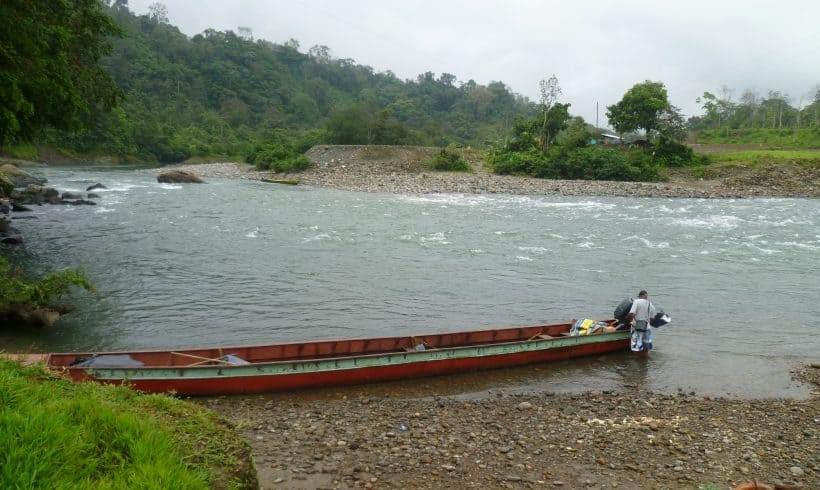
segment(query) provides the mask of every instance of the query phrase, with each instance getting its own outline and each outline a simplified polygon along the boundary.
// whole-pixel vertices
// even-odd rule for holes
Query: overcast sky
[[[538,81],[556,73],[572,113],[594,122],[596,101],[600,102],[601,123],[605,122],[605,106],[617,102],[628,87],[647,79],[665,82],[672,102],[689,115],[700,112],[694,100],[705,90],[716,92],[723,83],[734,89],[736,98],[747,87],[765,94],[770,88],[789,93],[795,105],[820,82],[820,1],[693,0],[675,1],[534,1],[439,0],[435,1],[353,0],[165,0],[170,21],[190,36],[210,27],[220,30],[235,30],[239,26],[251,27],[254,37],[280,43],[297,38],[303,51],[318,43],[330,47],[335,58],[352,58],[379,71],[391,70],[403,80],[427,71],[452,73],[461,81],[472,79],[485,84],[496,79],[504,82],[514,90],[538,101]],[[129,8],[142,15],[155,0],[131,0]]]

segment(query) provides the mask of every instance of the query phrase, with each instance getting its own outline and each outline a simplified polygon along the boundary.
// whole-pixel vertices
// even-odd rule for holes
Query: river
[[[646,288],[653,302],[672,316],[673,323],[656,331],[656,349],[648,360],[637,360],[627,353],[546,366],[435,380],[427,388],[468,393],[501,387],[510,391],[605,389],[636,383],[658,391],[683,391],[745,397],[806,396],[806,389],[790,380],[789,369],[801,361],[815,360],[820,347],[820,201],[792,199],[707,200],[447,195],[385,195],[212,178],[207,185],[161,185],[145,170],[47,168],[49,184],[63,190],[83,190],[95,181],[107,185],[97,206],[42,206],[33,211],[37,219],[17,221],[28,245],[17,253],[32,271],[75,265],[85,270],[98,291],[72,297],[78,309],[47,331],[0,332],[4,349],[45,351],[131,349],[262,343],[291,340],[396,335],[608,317],[620,300]]]

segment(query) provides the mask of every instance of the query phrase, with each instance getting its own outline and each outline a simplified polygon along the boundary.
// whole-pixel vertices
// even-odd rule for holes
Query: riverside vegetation
[[[0,358],[0,457],[4,463],[0,467],[0,488],[11,488],[252,488],[256,487],[256,477],[251,464],[248,446],[222,418],[195,405],[166,396],[139,394],[127,388],[85,383],[74,383],[37,366],[26,367]]]
[[[70,310],[68,306],[54,304],[74,286],[89,291],[93,291],[93,287],[87,278],[82,272],[75,269],[67,269],[51,272],[40,278],[33,280],[29,280],[23,277],[21,271],[14,270],[9,263],[7,258],[0,255],[0,325],[19,323],[51,326],[59,317],[59,314]]]
[[[571,116],[555,77],[542,82],[542,99],[537,104],[515,93],[502,82],[458,82],[454,74],[426,72],[411,81],[333,56],[325,45],[303,51],[295,39],[282,44],[254,39],[249,29],[222,32],[210,29],[190,39],[169,23],[164,5],[152,4],[149,15],[135,16],[124,1],[73,0],[61,1],[0,2],[0,153],[28,160],[61,161],[115,160],[170,163],[188,160],[243,159],[262,169],[285,173],[313,169],[305,151],[322,143],[488,147],[489,169],[524,187],[533,185],[525,177],[657,181],[678,167],[707,174],[711,157],[700,157],[682,144],[687,129],[700,131],[698,138],[711,143],[741,142],[793,148],[816,147],[820,90],[807,108],[792,108],[781,94],[748,101],[750,123],[738,123],[742,107],[704,95],[707,117],[686,122],[670,102],[662,82],[637,83],[607,113],[618,132],[645,135],[644,142],[628,149],[598,146],[598,130]],[[183,401],[134,393],[123,388],[70,383],[41,369],[0,362],[0,486],[206,488],[256,485],[244,444],[222,420]],[[561,398],[557,406],[544,405],[547,417],[513,417],[489,430],[469,423],[510,414],[510,401],[475,411],[465,404],[443,412],[447,402],[429,406],[381,401],[368,416],[347,420],[392,424],[397,413],[413,412],[420,437],[392,445],[395,434],[385,425],[362,426],[359,439],[334,433],[342,417],[311,424],[311,443],[328,448],[320,451],[277,444],[270,448],[281,478],[322,472],[326,479],[370,485],[382,480],[436,487],[466,481],[529,485],[564,475],[539,469],[523,453],[546,458],[548,453],[520,434],[538,429],[540,439],[570,459],[572,439],[581,446],[595,440],[594,430],[577,423],[547,428],[557,416],[572,422],[574,413],[557,414],[578,400]],[[672,437],[666,452],[680,485],[709,478],[734,479],[753,470],[814,482],[816,463],[806,458],[805,444],[784,448],[784,438],[797,443],[816,436],[807,416],[817,412],[814,398],[807,407],[801,402],[771,403],[763,411],[744,412],[744,424],[760,415],[759,428],[776,425],[767,416],[788,422],[780,433],[755,432],[750,435],[796,465],[785,469],[750,451],[736,471],[734,456],[714,468],[689,457],[688,433],[673,425],[663,435]],[[67,270],[28,280],[2,256],[0,262],[0,317],[48,309],[73,286],[91,290],[90,282],[78,271]],[[477,168],[465,149],[432,150],[425,167],[451,172]],[[697,449],[713,451],[709,445],[747,451],[743,438],[711,419],[710,433]],[[62,202],[55,190],[14,184],[9,166],[0,175],[0,198],[13,197],[15,191]],[[362,413],[360,406],[301,406],[306,424],[317,413]],[[373,465],[338,467],[352,456],[336,452],[372,447]],[[272,429],[288,431],[294,417],[281,421],[282,410],[264,416]],[[615,452],[629,455],[645,439],[636,431]],[[590,401],[616,411],[627,401],[619,396],[603,401],[591,394]],[[454,425],[473,430],[460,440],[438,435]],[[468,172],[458,177],[475,180],[475,190],[487,189],[483,174]],[[683,412],[703,420],[715,407],[697,402],[698,411]],[[541,409],[535,400],[515,405],[515,410]],[[500,460],[487,474],[485,461],[464,467],[462,462]],[[614,467],[598,462],[605,468],[641,473],[639,466]],[[664,406],[668,400],[649,397],[640,401]],[[770,153],[742,158],[791,158]],[[422,471],[421,483],[401,480]],[[718,409],[741,410],[742,406],[717,403]],[[815,170],[813,157],[796,159]],[[650,193],[670,189],[646,184]],[[625,482],[642,481],[628,473]],[[418,450],[417,442],[433,442]]]
[[[255,488],[256,480],[247,446],[224,420],[189,403],[162,396],[146,396],[122,387],[102,386],[90,383],[75,384],[38,366],[26,367],[0,358],[0,488]],[[115,104],[120,90],[98,62],[109,48],[108,36],[120,32],[97,0],[78,0],[57,2],[46,1],[0,2],[0,147],[41,137],[48,130],[80,131]],[[74,286],[91,289],[89,281],[78,271],[62,270],[31,281],[26,279],[9,265],[4,244],[0,250],[0,318],[3,327],[18,328],[20,319],[36,315]],[[15,209],[23,209],[23,199],[64,204],[71,197],[39,186],[44,182],[11,165],[3,165],[0,174],[0,233],[5,234],[10,228],[8,216]],[[71,204],[88,204],[82,199],[73,199]]]

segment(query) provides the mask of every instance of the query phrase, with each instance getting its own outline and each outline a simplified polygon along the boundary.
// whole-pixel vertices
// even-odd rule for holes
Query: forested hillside
[[[110,113],[101,113],[95,128],[80,133],[51,131],[41,141],[72,152],[172,162],[195,156],[243,156],[258,142],[281,136],[283,130],[305,147],[314,142],[442,145],[452,142],[478,145],[498,137],[510,128],[515,116],[534,113],[535,105],[500,82],[481,85],[473,81],[459,82],[454,75],[425,73],[414,80],[401,80],[390,72],[377,72],[350,59],[332,57],[329,47],[316,46],[304,51],[295,40],[280,44],[254,39],[249,29],[222,32],[209,29],[190,38],[169,23],[161,5],[155,5],[150,14],[138,16],[129,11],[125,2],[117,1],[107,10],[122,28],[123,36],[112,40],[113,51],[102,63],[124,93],[122,103]]]

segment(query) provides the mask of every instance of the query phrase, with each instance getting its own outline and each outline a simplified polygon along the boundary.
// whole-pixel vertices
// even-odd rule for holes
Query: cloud
[[[391,70],[402,78],[413,78],[426,71],[453,73],[462,81],[474,79],[481,84],[500,79],[514,90],[537,101],[539,80],[557,74],[572,112],[594,121],[596,101],[600,102],[602,121],[606,105],[616,103],[629,86],[647,79],[664,81],[673,103],[690,115],[700,112],[694,100],[705,90],[716,91],[723,83],[735,89],[736,95],[748,87],[764,94],[770,89],[782,90],[797,100],[820,82],[820,30],[815,27],[820,14],[820,1],[689,1],[683,2],[635,1],[627,2],[595,1],[581,2],[549,1],[424,0],[411,2],[387,0],[331,1],[326,0],[278,1],[168,0],[169,20],[190,36],[210,27],[221,30],[251,27],[255,37],[282,43],[291,38],[299,40],[304,50],[315,44],[328,45],[336,57],[352,58],[379,71]],[[131,0],[131,9],[142,14],[154,0]]]

